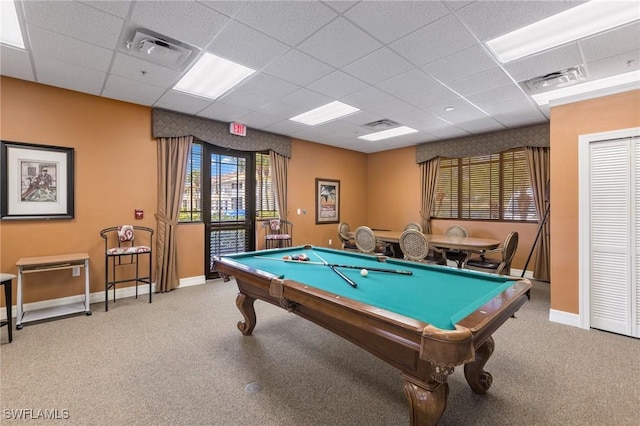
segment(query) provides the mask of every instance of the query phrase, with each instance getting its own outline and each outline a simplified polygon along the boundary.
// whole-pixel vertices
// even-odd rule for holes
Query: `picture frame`
[[[340,180],[327,179],[321,178],[315,178],[316,188],[316,224],[325,224],[340,223]]]
[[[74,148],[7,141],[1,140],[0,145],[0,220],[37,220],[74,219]]]

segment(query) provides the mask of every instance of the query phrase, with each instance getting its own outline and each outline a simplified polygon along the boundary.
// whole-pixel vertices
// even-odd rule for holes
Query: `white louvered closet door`
[[[640,273],[640,260],[637,255],[640,251],[640,226],[636,226],[640,218],[640,207],[637,194],[640,183],[640,151],[637,147],[637,137],[590,143],[590,161],[591,165],[590,188],[591,249],[590,322],[592,327],[621,334],[638,337],[639,310],[640,292],[637,287],[637,278]]]

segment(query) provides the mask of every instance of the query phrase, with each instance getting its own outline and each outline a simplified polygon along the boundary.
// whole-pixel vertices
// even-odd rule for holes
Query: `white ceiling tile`
[[[257,111],[265,114],[279,117],[282,119],[288,119],[299,114],[300,112],[300,108],[292,105],[280,102],[272,102],[265,106],[257,110]]]
[[[440,118],[433,115],[422,110],[415,110],[406,112],[398,116],[398,121],[408,126],[423,132],[431,132],[437,129],[442,129],[450,126],[450,124]]]
[[[178,81],[181,74],[179,71],[174,70],[118,52],[115,58],[111,69],[111,73],[130,80],[138,81],[142,83],[157,86],[173,86]]]
[[[298,45],[298,49],[327,63],[338,68],[350,63],[359,58],[381,47],[381,44],[370,36],[343,18],[338,18],[320,30]],[[328,49],[327,46],[333,46]]]
[[[292,50],[285,55],[272,63],[264,69],[266,73],[293,83],[302,86],[312,82],[334,71],[334,68],[308,55],[296,50]]]
[[[44,29],[81,40],[85,42],[112,49],[116,47],[120,34],[124,24],[124,20],[80,3],[68,1],[27,1],[22,3],[29,18],[29,23]]]
[[[246,92],[243,90],[239,89],[228,92],[219,99],[224,103],[230,105],[239,107],[248,108],[252,110],[262,108],[274,100],[267,97]]]
[[[640,21],[626,26],[613,31],[609,31],[580,41],[578,43],[587,62],[592,62],[596,61],[628,52],[640,50]]]
[[[231,0],[210,0],[212,1],[198,0],[203,4],[217,11],[222,13],[227,16],[232,17],[236,15],[243,8],[249,3],[249,1]]]
[[[241,23],[233,21],[229,23],[207,48],[207,51],[211,52],[219,56],[251,68],[257,70],[261,69],[290,50],[289,46],[251,28]]]
[[[505,129],[505,127],[493,118],[484,116],[480,118],[466,121],[457,122],[456,126],[470,133],[486,133],[501,128]]]
[[[456,11],[456,15],[471,31],[477,35],[480,41],[486,41],[492,38],[496,37],[563,11],[571,7],[563,1],[551,0],[519,1],[513,1],[507,2],[498,0],[496,1],[476,1]]]
[[[455,125],[458,123],[479,119],[486,117],[484,113],[466,101],[460,98],[451,101],[446,105],[453,107],[454,111],[444,111],[444,108],[440,106],[435,106],[423,109],[427,112],[446,121]]]
[[[341,13],[346,11],[355,5],[361,2],[359,1],[361,0],[356,1],[340,0],[331,0],[327,1],[322,1],[331,8]]]
[[[481,108],[482,108],[488,105],[492,105],[514,100],[527,98],[518,86],[511,84],[501,86],[493,89],[474,94],[466,97],[468,101]]]
[[[298,114],[323,105],[333,101],[332,98],[317,93],[304,88],[302,88],[280,99],[280,102],[301,108],[301,110]]]
[[[305,86],[308,87],[307,88],[330,97],[337,99],[363,89],[369,85],[341,71],[335,71]]]
[[[345,122],[349,123],[355,126],[360,127],[365,124],[380,120],[386,118],[378,114],[365,110],[361,110],[356,114],[352,114],[341,119]]]
[[[90,44],[74,38],[69,37],[34,26],[28,26],[31,47],[34,54],[44,56],[100,71],[107,72],[113,56],[113,51],[109,49]]]
[[[258,73],[257,75],[253,76],[243,83],[241,89],[242,91],[266,97],[274,100],[279,99],[299,89],[299,86],[263,73]]]
[[[24,50],[15,48],[0,44],[0,74],[5,76],[12,77],[29,81],[35,81],[33,70],[28,52]]]
[[[342,70],[362,80],[371,84],[375,84],[393,77],[398,74],[406,72],[414,68],[412,64],[407,61],[403,58],[387,48],[382,48],[342,68]]]
[[[459,99],[459,96],[457,95],[447,87],[439,85],[429,87],[427,90],[422,90],[409,95],[404,96],[404,100],[422,109],[435,107],[439,107],[443,108],[453,100]]]
[[[637,71],[640,69],[640,49],[632,52],[627,52],[613,57],[609,57],[601,60],[590,63],[587,68],[587,73],[590,79],[599,79],[612,76],[618,74],[623,74],[628,72]]]
[[[98,0],[87,0],[82,2],[88,6],[89,6],[103,11],[122,18],[126,18],[129,12],[132,2],[133,1],[107,0],[102,1]]]
[[[450,12],[440,1],[365,1],[358,4],[345,13],[346,17],[373,36],[387,44],[427,24],[436,20]],[[388,16],[394,16],[395,20],[390,20]],[[397,24],[402,21],[402,25]]]
[[[189,95],[185,93],[174,90],[169,90],[159,98],[153,106],[155,107],[180,111],[189,114],[195,114],[201,111],[209,105],[212,104],[211,100],[199,97]]]
[[[495,119],[501,123],[508,126],[520,126],[545,122],[546,118],[534,104],[532,100],[526,99],[519,99],[517,100],[509,101],[504,103],[486,106],[487,107],[483,109]]]
[[[279,117],[273,116],[259,112],[260,111],[255,111],[241,117],[242,123],[249,127],[256,128],[263,128],[276,123],[280,122],[282,119]]]
[[[405,73],[400,74],[394,77],[376,84],[377,87],[394,96],[399,97],[409,96],[418,92],[424,91],[434,87],[439,86],[439,84],[426,74],[418,69],[413,69]]]
[[[50,58],[34,55],[34,62],[38,71],[37,76],[37,82],[44,84],[92,94],[99,95],[105,80],[106,74],[102,72],[67,63]]]
[[[381,102],[389,102],[395,99],[394,97],[374,87],[367,87],[367,88],[342,98],[342,102],[343,102],[358,108],[367,110],[369,106],[377,104]]]
[[[399,99],[395,99],[391,101],[383,103],[373,104],[368,107],[367,110],[380,115],[387,118],[397,121],[396,117],[401,114],[406,112],[413,111],[417,108],[415,106],[403,101]]]
[[[420,29],[390,44],[390,47],[416,65],[421,66],[447,56],[476,44],[477,40],[452,15],[448,15],[443,18]]]
[[[191,1],[136,1],[130,20],[143,27],[179,41],[202,48],[206,46],[211,40],[223,27],[229,20],[229,18],[199,3]]]
[[[220,121],[228,121],[226,122],[234,121],[241,117],[250,113],[252,109],[244,108],[227,104],[221,101],[216,101],[197,114],[197,116],[214,119]]]
[[[296,45],[321,28],[337,16],[336,12],[319,2],[277,1],[252,1],[235,16],[238,20],[266,34],[292,46]]]
[[[497,62],[487,51],[482,45],[475,45],[468,48],[461,50],[443,58],[423,66],[422,70],[442,82],[447,82],[459,79],[475,73],[480,72],[495,67]]]
[[[107,80],[101,96],[147,106],[153,105],[165,92],[164,88],[141,83],[136,81],[127,79],[114,75],[110,75]]]
[[[487,70],[453,81],[447,83],[447,86],[464,97],[478,93],[487,91],[504,85],[511,84],[512,80],[498,67]]]

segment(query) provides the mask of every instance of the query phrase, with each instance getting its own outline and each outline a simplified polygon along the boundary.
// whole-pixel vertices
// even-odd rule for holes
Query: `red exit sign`
[[[246,126],[243,124],[232,122],[230,124],[230,133],[235,135],[242,136],[246,136]]]

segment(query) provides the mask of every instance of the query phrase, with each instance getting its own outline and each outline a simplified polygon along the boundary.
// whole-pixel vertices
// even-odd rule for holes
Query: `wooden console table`
[[[86,253],[71,254],[50,256],[21,258],[16,263],[18,268],[16,329],[21,329],[24,323],[59,316],[82,312],[91,315],[89,300],[90,300],[89,289],[89,255]],[[23,274],[84,267],[84,273],[85,289],[84,302],[80,302],[23,312]]]

